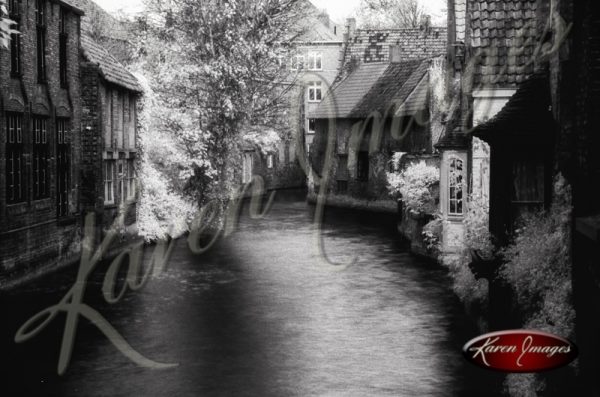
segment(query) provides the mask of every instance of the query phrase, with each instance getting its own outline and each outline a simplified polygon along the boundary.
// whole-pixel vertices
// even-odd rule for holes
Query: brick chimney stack
[[[354,38],[356,31],[356,19],[354,18],[348,18],[346,21],[346,34],[348,35],[348,39],[350,39]]]

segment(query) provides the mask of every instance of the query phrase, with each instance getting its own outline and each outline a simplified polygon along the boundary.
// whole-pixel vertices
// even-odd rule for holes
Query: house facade
[[[315,120],[316,135],[310,150],[311,165],[318,174],[309,190],[317,194],[321,188],[320,180],[326,181],[328,195],[343,196],[368,202],[378,200],[389,201],[389,211],[396,211],[396,204],[390,199],[387,187],[387,172],[392,171],[391,162],[393,155],[406,154],[405,162],[416,156],[433,164],[437,163],[429,121],[429,70],[432,59],[443,54],[446,43],[446,32],[444,28],[377,30],[356,30],[352,20],[348,24],[343,56],[344,62],[331,91],[317,109],[308,115]],[[335,128],[335,140],[329,140],[329,128]],[[327,158],[332,160],[327,164]]]
[[[600,236],[600,201],[596,198],[595,183],[600,175],[598,127],[600,120],[597,110],[600,103],[600,80],[598,75],[600,39],[597,27],[600,22],[600,14],[592,1],[554,0],[519,0],[499,2],[479,0],[450,0],[448,4],[449,16],[449,75],[466,83],[458,94],[460,100],[449,118],[446,140],[458,142],[452,149],[466,156],[470,176],[468,187],[470,194],[482,190],[489,193],[490,230],[500,248],[510,242],[521,214],[550,207],[555,197],[554,177],[561,174],[572,195],[573,212],[567,223],[567,245],[570,261],[574,307],[576,312],[575,331],[579,352],[580,383],[588,396],[599,396],[600,392],[597,337],[600,330],[596,321],[599,315],[598,305],[589,303],[600,300],[599,244]],[[489,168],[489,185],[478,183],[486,173],[477,166],[481,164]],[[485,147],[485,157],[477,150]]]
[[[143,90],[134,76],[109,53],[89,36],[84,33],[81,38],[82,114],[82,135],[83,161],[81,165],[82,179],[82,187],[81,202],[83,211],[96,214],[96,224],[101,225],[104,230],[110,228],[118,214],[127,207],[125,226],[134,224],[136,220],[136,205],[138,194],[136,170],[138,154],[137,117],[137,101]]]
[[[535,68],[535,53],[540,43],[539,38],[542,12],[536,0],[523,0],[503,2],[456,0],[448,2],[449,21],[448,40],[448,79],[450,83],[459,82],[459,88],[452,93],[453,101],[448,112],[448,122],[446,126],[446,135],[437,146],[442,155],[441,178],[441,203],[440,208],[444,222],[442,241],[442,252],[451,256],[460,252],[463,248],[465,228],[463,221],[468,210],[468,198],[475,198],[481,203],[489,203],[495,200],[491,195],[503,195],[508,189],[490,190],[491,169],[506,171],[511,165],[491,167],[492,160],[490,143],[470,133],[472,129],[493,119],[508,102],[520,85],[533,75]],[[499,215],[498,222],[506,222],[509,216]],[[452,208],[451,200],[459,200],[460,206]],[[519,204],[515,198],[515,208]],[[506,229],[506,225],[497,227]]]
[[[260,176],[264,181],[266,190],[273,190],[305,187],[308,172],[306,159],[309,146],[314,136],[315,122],[307,115],[318,106],[338,74],[341,63],[343,33],[341,28],[331,20],[326,12],[319,10],[309,1],[300,1],[297,6],[302,10],[302,17],[293,29],[294,35],[287,44],[288,51],[280,55],[280,63],[284,77],[284,81],[280,89],[284,91],[288,108],[274,126],[253,126],[252,129],[261,129],[259,133],[265,135],[273,133],[279,136],[280,141],[275,148],[271,148],[265,152],[250,145],[246,146],[242,157],[241,180],[243,184],[249,183],[254,175]]]
[[[68,261],[79,253],[81,237],[79,196],[81,181],[78,171],[82,162],[81,141],[81,89],[79,57],[81,11],[68,1],[37,0],[33,1],[10,0],[8,4],[10,17],[16,22],[20,35],[13,34],[9,49],[0,49],[0,241],[0,277],[17,277],[36,267]]]

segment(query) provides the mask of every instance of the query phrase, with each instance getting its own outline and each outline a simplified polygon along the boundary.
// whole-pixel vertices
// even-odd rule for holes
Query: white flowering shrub
[[[143,181],[143,187],[141,191],[138,212],[139,234],[149,241],[154,241],[164,239],[168,237],[177,238],[187,232],[192,218],[197,211],[197,207],[168,187],[169,183],[164,174],[157,170],[152,163],[144,162],[139,173]]]
[[[477,250],[483,259],[492,259],[494,247],[492,241],[492,237],[489,228],[489,202],[487,198],[479,195],[472,195],[469,200],[467,212],[463,221],[465,228],[465,245],[467,250]]]
[[[414,214],[433,214],[436,206],[431,203],[436,201],[432,193],[432,187],[439,183],[440,177],[440,172],[438,167],[428,165],[423,161],[409,166],[400,173],[387,173],[388,189],[392,197],[397,198],[401,198],[407,210]]]

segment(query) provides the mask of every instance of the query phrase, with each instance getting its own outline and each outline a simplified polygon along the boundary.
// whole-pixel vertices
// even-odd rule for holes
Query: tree
[[[13,34],[18,34],[18,31],[14,30],[13,27],[15,23],[8,17],[8,11],[5,0],[0,0],[0,48],[8,49],[10,44],[11,36]]]
[[[422,25],[425,20],[426,15],[424,7],[420,4],[418,0],[361,0],[359,11],[358,18],[364,28],[416,28]]]
[[[300,16],[296,7],[296,0],[208,0],[204,1],[190,0],[148,0],[146,14],[137,19],[136,40],[138,72],[146,76],[155,100],[145,106],[151,106],[145,130],[152,138],[142,137],[143,161],[168,182],[169,189],[199,207],[215,201],[225,204],[236,191],[236,176],[239,172],[243,147],[256,134],[248,133],[260,126],[273,127],[281,123],[281,115],[288,111],[286,74],[281,65],[281,57],[287,50],[286,44],[294,34],[292,21]]]

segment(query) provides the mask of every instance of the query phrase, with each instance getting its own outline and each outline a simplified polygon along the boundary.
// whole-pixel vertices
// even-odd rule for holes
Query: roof
[[[85,32],[89,32],[97,30],[92,23],[93,20],[98,25],[104,28],[102,33],[106,34],[109,38],[117,40],[128,40],[128,32],[123,22],[106,11],[92,0],[67,0],[67,2],[84,11],[85,15],[82,19],[82,30]]]
[[[397,110],[395,114],[396,117],[412,116],[422,110],[427,108],[428,104],[429,96],[429,80],[428,75],[424,75],[421,79],[419,83]]]
[[[516,138],[533,137],[548,134],[552,132],[553,115],[551,109],[551,100],[549,79],[546,73],[537,73],[523,83],[498,114],[487,122],[478,126],[472,131],[473,135],[482,139],[489,143],[501,139],[514,142]]]
[[[103,78],[107,81],[125,88],[129,90],[141,93],[143,90],[136,78],[121,64],[107,51],[86,34],[82,34],[81,39],[81,44],[84,56],[88,61],[98,65]]]
[[[399,46],[405,60],[432,58],[446,53],[447,31],[446,27],[433,27],[428,29],[416,28],[390,29],[373,29],[357,30],[350,41],[346,55],[345,63],[354,58],[366,63],[377,62],[389,62],[390,46]]]
[[[533,72],[533,62],[531,62],[537,42],[537,22],[536,18],[537,4],[536,0],[468,0],[470,22],[468,26],[470,37],[470,46],[476,51],[481,51],[483,56],[475,66],[474,77],[474,83],[477,85],[513,87],[526,80]]]
[[[341,42],[343,39],[343,29],[334,22],[329,16],[326,11],[318,9],[310,0],[301,0],[296,3],[296,10],[299,14],[297,26],[290,30],[295,34],[300,35],[292,40],[298,42]]]
[[[59,0],[60,3],[66,6],[72,11],[79,15],[83,15],[84,13],[84,9],[80,7],[76,1],[74,0]]]
[[[394,114],[397,108],[407,100],[424,79],[428,71],[429,60],[411,60],[397,63],[368,63],[360,65],[344,80],[337,85],[324,99],[316,111],[311,114],[311,118],[365,118],[374,112],[382,114]],[[418,107],[418,102],[410,103],[411,108]],[[420,92],[415,99],[421,96]]]

